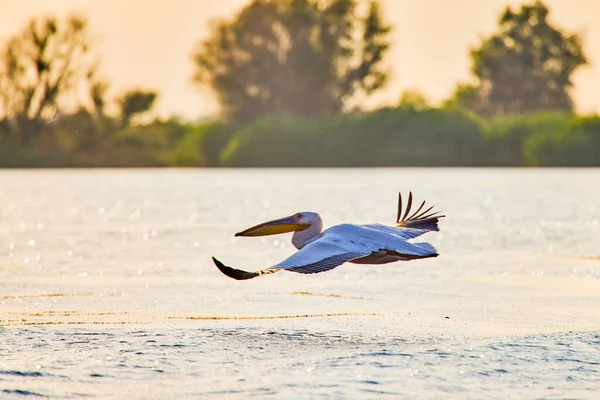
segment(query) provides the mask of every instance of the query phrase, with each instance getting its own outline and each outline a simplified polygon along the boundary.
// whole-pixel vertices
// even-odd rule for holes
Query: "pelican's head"
[[[314,224],[321,221],[320,217],[317,213],[311,212],[300,212],[291,216],[262,223],[235,234],[235,236],[264,236],[306,230]]]

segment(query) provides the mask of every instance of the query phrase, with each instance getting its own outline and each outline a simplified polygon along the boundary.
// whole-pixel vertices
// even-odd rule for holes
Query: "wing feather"
[[[320,237],[315,241],[307,245],[289,257],[273,267],[299,273],[317,273],[330,270],[346,262],[363,257],[371,253],[370,249],[359,244],[351,243],[334,233]]]
[[[366,228],[386,233],[387,234],[403,240],[409,240],[420,236],[430,231],[428,230],[410,228],[392,227],[380,224],[369,224],[367,225],[362,225]]]
[[[220,271],[225,275],[234,279],[239,280],[246,280],[250,279],[267,274],[275,273],[279,269],[271,269],[269,268],[253,272],[236,269],[230,267],[225,265],[214,257],[212,257],[213,261]]]
[[[408,217],[412,203],[412,192],[409,192],[409,200],[404,215],[401,220],[402,210],[402,198],[399,193],[398,214],[396,221],[396,228],[407,229],[405,228],[410,228],[421,231],[421,233],[415,232],[406,233],[412,238],[415,234],[419,235],[429,231],[439,231],[438,223],[438,219],[444,217],[444,215],[436,215],[440,212],[429,212],[434,208],[434,204],[424,211],[420,212],[425,204],[425,200],[421,205],[413,214]]]
[[[306,274],[318,273],[333,269],[343,264],[344,263],[364,256],[363,254],[355,253],[347,253],[337,256],[329,257],[311,264],[291,268],[287,269],[288,271]]]

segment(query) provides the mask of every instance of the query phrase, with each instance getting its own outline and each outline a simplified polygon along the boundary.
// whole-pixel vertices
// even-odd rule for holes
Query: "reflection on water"
[[[0,171],[0,326],[0,397],[195,398],[199,397],[356,398],[401,394],[413,398],[450,397],[562,397],[591,398],[599,386],[600,248],[600,170],[349,169],[345,170],[186,170]],[[441,231],[423,237],[439,249],[439,258],[380,266],[346,265],[319,275],[283,273],[237,282],[222,275],[211,262],[211,255],[245,270],[259,269],[274,264],[294,251],[287,236],[235,238],[233,233],[262,221],[302,211],[319,211],[326,226],[342,222],[393,223],[398,190],[414,192],[417,201],[424,199],[448,216],[440,222]]]

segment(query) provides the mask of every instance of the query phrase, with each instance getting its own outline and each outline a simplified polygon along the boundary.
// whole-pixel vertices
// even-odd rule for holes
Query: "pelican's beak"
[[[270,221],[257,225],[235,234],[235,236],[261,236],[272,235],[296,231],[306,230],[311,225],[298,223],[297,219],[293,216],[283,218]]]

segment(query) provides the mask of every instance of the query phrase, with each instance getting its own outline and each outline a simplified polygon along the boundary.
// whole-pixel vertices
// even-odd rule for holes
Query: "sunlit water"
[[[390,396],[410,398],[596,398],[600,389],[600,170],[426,169],[353,169],[343,170],[91,170],[0,171],[0,398],[46,397],[63,398],[296,398],[360,399]],[[395,221],[397,192],[413,191],[417,203],[424,199],[448,216],[440,221],[441,232],[424,235],[441,253],[438,258],[379,266],[345,265],[323,274],[309,275],[281,272],[247,281],[235,281],[221,274],[211,261],[211,255],[234,267],[253,271],[273,264],[294,252],[287,235],[258,238],[234,238],[233,234],[256,223],[302,211],[320,211],[326,225],[344,222],[365,223]]]

